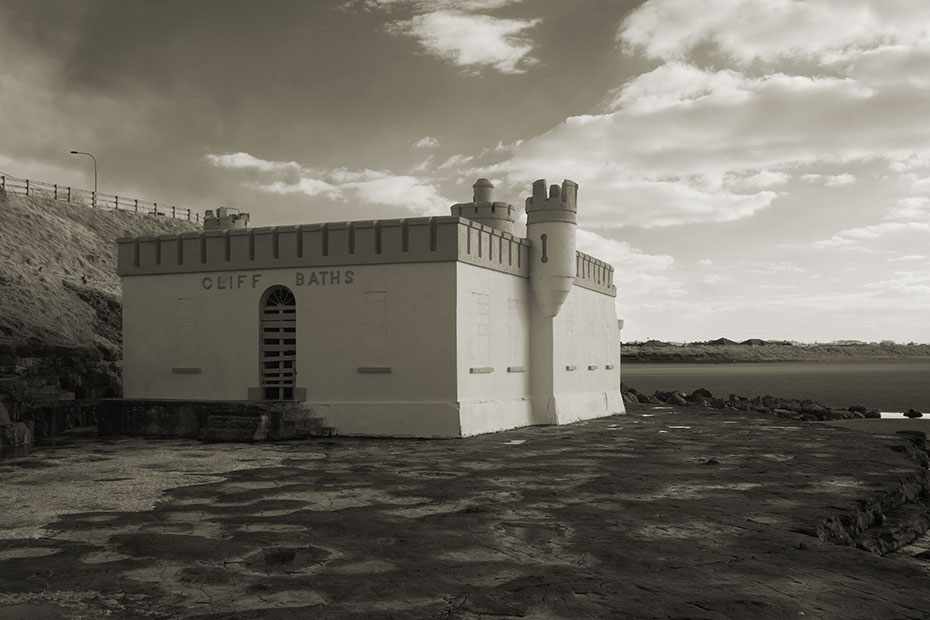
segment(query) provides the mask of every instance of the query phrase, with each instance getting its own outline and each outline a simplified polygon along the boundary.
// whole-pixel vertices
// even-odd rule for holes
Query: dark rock
[[[681,406],[685,406],[689,404],[683,394],[678,392],[676,392],[671,394],[671,395],[666,402],[674,405]]]
[[[867,410],[865,406],[859,405],[853,405],[848,408],[848,411],[856,413],[866,414]]]
[[[919,418],[923,416],[923,413],[915,409],[912,408],[903,414],[907,417],[910,418]]]
[[[635,397],[639,403],[651,403],[656,399],[645,394],[637,393]]]
[[[713,397],[712,393],[708,390],[704,388],[700,388],[692,392],[691,396],[695,398],[700,397],[708,399],[714,398]]]
[[[722,409],[727,406],[726,401],[720,398],[711,398],[710,401],[710,407],[717,409]]]
[[[702,464],[707,465],[718,465],[719,463],[720,462],[716,459],[712,458],[707,460]]]
[[[875,410],[870,410],[865,413],[865,418],[870,419],[880,419],[881,415],[879,411]]]
[[[811,400],[803,400],[800,405],[800,410],[804,413],[813,414],[817,416],[822,416],[829,413],[829,410],[821,404]]]

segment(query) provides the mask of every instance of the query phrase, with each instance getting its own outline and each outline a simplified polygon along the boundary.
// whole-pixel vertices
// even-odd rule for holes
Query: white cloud
[[[620,108],[633,112],[651,112],[695,101],[707,97],[712,97],[718,101],[738,102],[746,99],[750,94],[744,76],[731,70],[705,71],[691,64],[675,61],[664,64],[651,71],[637,76],[623,86],[607,108],[612,111]]]
[[[618,34],[621,42],[652,57],[671,60],[685,57],[704,44],[740,65],[748,65],[754,61],[771,61],[797,59],[826,63],[848,62],[880,46],[911,45],[928,40],[926,24],[930,22],[930,5],[920,0],[911,2],[882,0],[820,0],[816,2],[800,2],[793,0],[648,0],[624,21]]]
[[[344,194],[340,189],[324,181],[317,179],[306,177],[300,179],[294,183],[287,183],[280,181],[265,183],[250,182],[246,183],[247,187],[260,191],[277,194],[303,194],[309,196],[323,196],[332,199],[344,199]]]
[[[679,283],[669,277],[668,272],[673,267],[674,259],[667,255],[651,255],[632,247],[628,243],[607,238],[596,233],[579,228],[577,232],[577,245],[578,249],[610,264],[615,267],[614,282],[618,289],[618,305],[621,309],[621,314],[627,314],[629,310],[625,306],[635,301],[638,296],[659,292],[666,296],[677,296],[685,293]]]
[[[450,205],[452,201],[442,197],[429,179],[410,175],[399,175],[384,171],[366,169],[352,170],[343,167],[324,170],[308,168],[294,162],[279,162],[262,160],[247,153],[236,153],[223,155],[208,155],[204,158],[214,166],[235,169],[251,169],[274,176],[288,176],[283,180],[279,178],[261,182],[251,181],[244,183],[246,187],[260,191],[278,194],[301,194],[313,197],[322,197],[343,202],[356,201],[364,204],[394,206],[408,209],[417,213],[434,213],[437,209]]]
[[[727,187],[735,191],[751,191],[769,188],[776,186],[783,185],[789,181],[791,177],[787,173],[767,170],[763,170],[754,174],[750,174],[745,176],[729,175],[724,181]]]
[[[262,172],[300,172],[304,170],[300,165],[292,161],[287,162],[281,161],[268,161],[257,158],[248,153],[242,152],[237,153],[211,154],[204,155],[205,160],[214,166],[223,168],[240,169],[250,169]]]
[[[813,245],[818,248],[825,248],[838,247],[862,249],[865,242],[875,241],[894,234],[916,234],[922,236],[930,232],[930,223],[916,222],[885,222],[878,224],[843,230],[833,235],[830,239],[816,242]]]
[[[440,142],[437,138],[430,136],[426,136],[413,143],[413,148],[418,149],[428,149],[437,148],[440,146]]]
[[[413,16],[410,20],[394,21],[386,27],[390,33],[414,37],[427,52],[459,66],[476,69],[492,68],[502,73],[521,73],[536,61],[530,54],[533,49],[533,42],[524,33],[539,23],[540,19],[510,19],[451,10],[434,11]]]
[[[842,186],[854,183],[857,179],[854,175],[846,173],[836,175],[831,175],[826,177],[825,186],[830,187]]]
[[[826,175],[814,173],[802,174],[800,180],[807,183],[817,183],[822,182],[825,187],[834,187],[846,185],[854,183],[857,178],[853,175],[848,173],[844,173],[837,175]]]
[[[901,220],[909,222],[926,221],[930,221],[930,198],[922,196],[920,197],[909,197],[898,200],[894,206],[890,208],[886,214],[886,219],[893,220]]]
[[[455,155],[451,156],[437,167],[441,170],[466,165],[475,158],[472,156]]]

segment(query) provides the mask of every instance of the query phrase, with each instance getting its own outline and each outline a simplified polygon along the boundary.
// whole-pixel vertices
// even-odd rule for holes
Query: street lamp
[[[89,156],[93,160],[94,166],[94,192],[92,202],[92,206],[96,207],[97,191],[97,163],[95,157],[91,153],[73,150],[69,152],[72,154],[85,155]]]

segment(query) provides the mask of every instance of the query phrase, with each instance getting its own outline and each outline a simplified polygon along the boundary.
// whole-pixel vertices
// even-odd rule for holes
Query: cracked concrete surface
[[[907,440],[820,424],[796,424],[771,416],[699,410],[638,408],[627,414],[563,427],[539,427],[450,441],[333,439],[250,445],[128,439],[85,439],[0,465],[0,504],[6,529],[0,540],[0,617],[5,619],[188,618],[463,618],[925,618],[930,605],[930,574],[915,557],[928,549],[918,541],[911,554],[879,555],[827,543],[809,534],[825,519],[855,511],[862,501],[921,471],[915,459],[890,448]]]

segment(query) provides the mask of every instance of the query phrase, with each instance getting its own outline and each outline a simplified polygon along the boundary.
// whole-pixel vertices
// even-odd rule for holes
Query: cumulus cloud
[[[213,154],[205,154],[205,160],[214,166],[218,167],[234,169],[249,169],[264,172],[299,172],[304,170],[300,165],[293,161],[268,161],[257,158],[248,153],[242,152],[235,153]]]
[[[802,174],[800,180],[807,183],[821,183],[826,187],[835,187],[852,184],[856,181],[856,177],[848,173],[844,173],[837,175],[826,175],[814,173]]]
[[[639,296],[659,291],[666,295],[673,296],[685,293],[680,285],[668,273],[674,265],[674,259],[668,255],[656,255],[645,253],[631,246],[626,242],[614,240],[585,229],[578,229],[577,234],[577,246],[579,250],[594,256],[614,266],[615,270],[614,281],[617,287],[620,303],[630,303]]]
[[[930,231],[930,223],[918,222],[883,222],[878,224],[843,230],[835,234],[829,239],[816,242],[814,246],[818,248],[826,248],[839,247],[863,250],[868,248],[866,243],[886,239],[890,236],[917,235],[925,237]]]
[[[392,22],[387,28],[390,33],[414,37],[427,52],[459,66],[476,69],[492,68],[502,73],[521,73],[537,61],[529,54],[533,49],[533,42],[524,33],[539,23],[540,19],[509,19],[480,14],[467,13],[457,10],[437,10],[414,16],[410,19]]]
[[[698,47],[708,45],[731,61],[745,66],[755,61],[769,61],[799,59],[824,63],[838,63],[852,60],[877,48],[899,45],[911,46],[927,41],[928,32],[925,26],[930,20],[930,6],[923,2],[890,2],[886,0],[821,0],[817,2],[801,2],[789,0],[649,0],[627,18],[619,29],[618,38],[622,43],[651,57],[669,60],[685,57]]]
[[[405,12],[412,15],[405,19],[394,19],[385,25],[386,32],[415,39],[427,53],[474,72],[490,69],[503,73],[521,73],[538,61],[531,55],[535,45],[527,32],[542,21],[534,18],[520,19],[499,17],[490,13],[509,6],[520,4],[523,0],[348,0],[341,5],[344,10],[382,11],[391,14]]]
[[[416,149],[431,149],[440,147],[440,142],[437,138],[430,136],[426,136],[414,142],[412,146]]]
[[[890,52],[895,45],[919,51],[928,39],[913,10],[930,18],[930,5],[908,2],[825,1],[816,3],[788,0],[650,0],[630,14],[617,34],[627,51],[660,60],[657,67],[631,78],[607,95],[602,110],[569,117],[546,132],[507,147],[499,160],[483,168],[506,177],[510,185],[523,185],[541,176],[569,175],[582,184],[585,223],[600,226],[672,226],[692,223],[729,221],[752,216],[798,188],[790,182],[796,178],[813,187],[836,188],[863,182],[851,172],[823,174],[824,163],[833,168],[883,160],[893,167],[915,171],[930,166],[930,126],[924,120],[930,105],[930,88],[920,80],[904,80],[890,88],[865,68],[871,53],[880,48],[916,71],[915,54]],[[908,70],[894,65],[884,71]]]
[[[886,219],[910,222],[930,221],[930,198],[923,196],[918,197],[910,197],[899,199],[888,211],[886,215]]]
[[[301,194],[313,197],[322,197],[342,202],[355,201],[364,204],[390,206],[406,208],[416,213],[432,213],[438,208],[452,203],[441,195],[430,180],[418,176],[394,174],[388,171],[367,169],[353,170],[345,168],[317,169],[305,167],[295,162],[266,161],[246,153],[218,154],[209,154],[204,157],[211,165],[222,168],[255,170],[273,177],[287,177],[244,182],[245,186],[255,190],[277,194]]]

